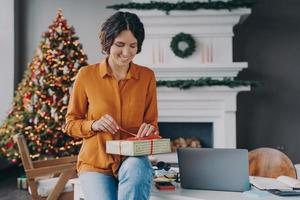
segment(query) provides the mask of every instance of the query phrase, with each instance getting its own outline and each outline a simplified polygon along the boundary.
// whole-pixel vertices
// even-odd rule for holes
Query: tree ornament
[[[23,98],[23,104],[25,105],[31,100],[32,94],[33,93],[26,93]]]
[[[181,58],[185,58],[191,56],[194,52],[196,47],[194,38],[189,34],[183,33],[182,32],[176,35],[172,38],[170,46],[172,50],[175,55]]]

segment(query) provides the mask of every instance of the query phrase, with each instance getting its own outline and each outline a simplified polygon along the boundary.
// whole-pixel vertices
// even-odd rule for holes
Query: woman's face
[[[118,66],[128,66],[129,64],[133,59],[137,53],[138,47],[137,39],[134,36],[131,31],[127,30],[124,30],[116,37],[110,49],[110,53],[109,58],[112,63]]]

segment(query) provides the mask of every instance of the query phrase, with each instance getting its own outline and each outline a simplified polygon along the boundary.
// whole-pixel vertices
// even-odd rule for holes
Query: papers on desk
[[[164,169],[160,170],[156,170],[158,169],[155,167],[154,168],[155,173],[154,178],[154,182],[171,182],[176,181],[176,177],[177,177],[179,172],[179,168],[177,167],[171,167],[170,170],[166,171]]]
[[[273,189],[282,190],[287,190],[300,189],[300,181],[296,179],[286,176],[280,176],[275,179],[276,178],[270,178],[254,176],[250,176],[250,183],[259,189],[266,190],[275,190]]]

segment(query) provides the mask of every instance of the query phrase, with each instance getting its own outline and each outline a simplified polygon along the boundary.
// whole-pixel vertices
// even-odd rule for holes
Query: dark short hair
[[[121,32],[124,30],[130,30],[134,36],[137,40],[137,52],[138,54],[141,50],[143,41],[145,36],[143,23],[142,23],[137,15],[133,13],[128,12],[124,12],[118,11],[120,12],[117,12],[111,16],[102,24],[101,29],[99,36],[101,42],[102,48],[102,52],[108,54],[110,53],[110,49],[115,39],[119,34]]]

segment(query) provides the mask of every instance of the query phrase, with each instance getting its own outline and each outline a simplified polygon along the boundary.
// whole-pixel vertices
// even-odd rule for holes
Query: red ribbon
[[[149,141],[151,142],[150,145],[150,155],[154,154],[153,153],[153,140]]]
[[[126,139],[128,140],[150,140],[157,139],[161,139],[161,136],[159,135],[149,135],[151,136],[141,137],[130,137]]]
[[[127,140],[132,141],[148,140],[150,140],[150,155],[154,154],[153,153],[154,145],[153,139],[161,139],[161,136],[157,135],[152,135],[150,136],[149,136],[141,138],[133,137],[127,138]],[[127,141],[125,140],[120,140],[119,143],[119,154],[121,154],[121,148],[122,144],[121,146],[122,141]]]

